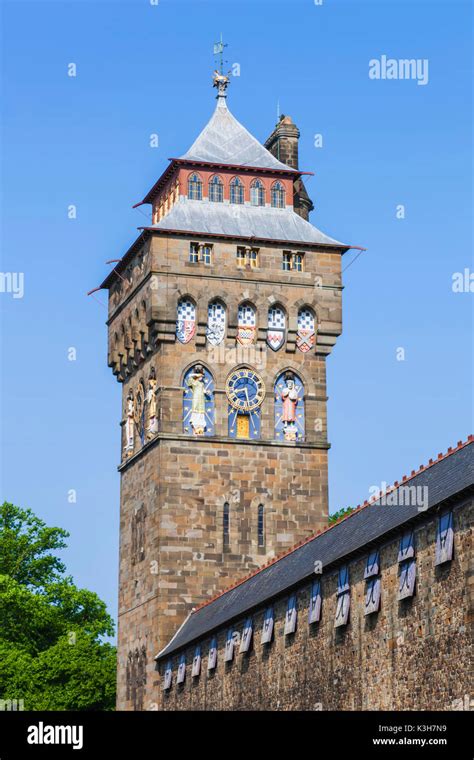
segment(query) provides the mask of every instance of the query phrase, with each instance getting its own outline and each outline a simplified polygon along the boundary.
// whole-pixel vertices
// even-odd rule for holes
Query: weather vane
[[[226,97],[226,90],[229,83],[229,76],[224,73],[224,60],[223,56],[225,47],[227,47],[227,43],[223,43],[222,33],[221,33],[219,42],[215,43],[213,49],[215,57],[219,57],[218,62],[218,68],[214,71],[213,78],[213,86],[217,88],[218,92],[217,97]]]
[[[223,58],[224,49],[228,44],[223,42],[222,33],[221,31],[220,41],[214,44],[214,56],[219,56],[219,74],[223,74],[224,59]]]

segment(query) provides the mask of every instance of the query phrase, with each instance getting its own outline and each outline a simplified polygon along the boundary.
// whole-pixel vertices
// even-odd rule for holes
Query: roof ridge
[[[412,470],[409,476],[403,475],[401,481],[395,481],[393,485],[387,487],[384,491],[356,506],[350,513],[339,518],[339,519],[314,533],[310,536],[301,540],[288,549],[272,558],[265,563],[239,579],[234,583],[195,607],[191,613],[192,615],[248,580],[295,551],[302,546],[310,542],[353,516],[406,483],[421,473],[429,469],[471,443],[474,442],[474,435],[470,434],[465,441],[459,441],[455,447],[449,447],[445,453],[439,453],[436,459],[430,458],[427,465],[421,464],[417,470]]]

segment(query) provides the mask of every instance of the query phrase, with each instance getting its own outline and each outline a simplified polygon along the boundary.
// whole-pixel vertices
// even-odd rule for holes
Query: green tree
[[[343,508],[329,516],[328,524],[330,525],[333,524],[339,520],[340,518],[345,517],[350,514],[354,511],[354,507],[346,507],[348,508]]]
[[[67,532],[59,528],[50,528],[30,510],[25,510],[5,502],[0,508],[0,700],[23,700],[24,708],[34,710],[114,710],[116,655],[115,648],[101,638],[113,635],[114,625],[105,605],[94,592],[76,587],[71,577],[65,575],[66,568],[54,552],[66,547]]]

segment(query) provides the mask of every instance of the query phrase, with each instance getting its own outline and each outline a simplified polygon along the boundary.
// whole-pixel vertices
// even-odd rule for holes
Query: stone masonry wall
[[[436,710],[469,709],[471,683],[472,641],[471,630],[474,606],[474,584],[472,542],[473,501],[468,499],[454,508],[454,559],[442,566],[435,566],[436,519],[433,514],[415,528],[417,576],[415,597],[397,601],[399,536],[380,546],[382,589],[380,612],[364,616],[365,583],[363,579],[366,555],[350,562],[351,609],[349,623],[343,628],[334,628],[336,600],[337,571],[322,575],[323,600],[321,622],[308,626],[309,584],[298,589],[298,619],[296,633],[288,636],[283,633],[287,597],[274,603],[275,623],[274,639],[270,645],[261,645],[260,640],[264,609],[253,611],[254,632],[251,652],[235,655],[232,663],[223,663],[223,652],[227,629],[218,631],[218,662],[216,671],[207,672],[207,658],[210,636],[202,641],[202,668],[200,677],[191,678],[191,665],[195,643],[186,651],[187,669],[185,684],[176,685],[177,657],[174,658],[173,683],[170,691],[163,692],[161,677],[158,709],[171,710]],[[241,632],[244,620],[233,621],[234,630]]]

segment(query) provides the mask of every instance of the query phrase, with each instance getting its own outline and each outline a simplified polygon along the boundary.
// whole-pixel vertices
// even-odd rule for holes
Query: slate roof
[[[206,162],[239,166],[270,169],[295,173],[294,169],[279,161],[265,148],[259,142],[232,114],[227,107],[225,97],[219,97],[216,108],[210,120],[187,152],[179,158],[189,161]]]
[[[378,500],[365,504],[347,517],[278,558],[210,601],[205,603],[192,612],[165,648],[157,655],[156,660],[168,656],[255,608],[267,605],[270,600],[309,578],[313,575],[315,560],[320,560],[325,568],[344,561],[362,551],[367,551],[368,545],[379,542],[395,531],[399,532],[405,524],[423,516],[425,512],[412,505],[398,506],[383,505]],[[470,436],[466,443],[459,443],[457,447],[428,465],[390,489],[393,494],[403,485],[428,488],[428,511],[453,497],[474,490],[474,437]]]
[[[242,204],[215,203],[204,200],[190,200],[183,196],[158,223],[146,228],[150,230],[177,231],[255,239],[300,243],[328,245],[348,249],[349,246],[336,240],[325,234],[297,214],[289,207],[285,208],[261,207]]]

